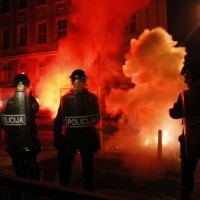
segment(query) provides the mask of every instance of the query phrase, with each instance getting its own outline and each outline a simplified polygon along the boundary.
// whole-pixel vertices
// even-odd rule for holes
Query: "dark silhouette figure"
[[[95,126],[99,121],[99,110],[98,99],[95,95],[90,92],[85,88],[87,77],[83,70],[77,69],[70,76],[73,87],[67,94],[61,97],[60,104],[57,115],[54,121],[54,142],[55,146],[58,150],[59,169],[60,179],[60,184],[62,185],[69,186],[70,182],[71,171],[71,167],[74,160],[75,156],[78,151],[80,152],[83,169],[84,189],[92,191],[93,189],[94,163],[94,155],[100,148],[100,144],[99,135],[97,130]]]
[[[197,166],[198,160],[200,156],[200,67],[199,63],[189,63],[183,67],[181,71],[181,75],[185,77],[185,82],[188,86],[188,89],[180,93],[177,101],[174,105],[169,111],[170,116],[175,119],[179,119],[182,118],[184,127],[183,132],[179,137],[181,154],[181,162],[182,166],[181,171],[181,200],[187,200],[191,199],[191,195],[194,187],[194,173]]]

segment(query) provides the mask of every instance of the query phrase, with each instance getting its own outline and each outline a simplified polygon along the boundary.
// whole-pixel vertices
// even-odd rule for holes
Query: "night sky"
[[[181,46],[185,46],[187,49],[187,54],[186,60],[190,61],[199,61],[200,63],[200,0],[169,0],[167,1],[168,5],[168,30],[171,35],[172,35],[174,40],[178,41],[178,45]]]

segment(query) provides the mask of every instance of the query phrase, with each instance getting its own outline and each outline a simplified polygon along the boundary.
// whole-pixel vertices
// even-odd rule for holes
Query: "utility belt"
[[[25,114],[9,115],[11,114],[2,114],[1,117],[1,124],[5,126],[25,126],[26,124],[26,118]]]
[[[87,127],[96,125],[98,123],[99,119],[99,115],[97,114],[93,115],[81,116],[65,116],[65,121],[66,127],[75,128]]]

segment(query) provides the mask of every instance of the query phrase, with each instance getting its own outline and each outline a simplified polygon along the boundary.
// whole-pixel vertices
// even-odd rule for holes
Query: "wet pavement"
[[[95,175],[94,179],[95,185],[95,193],[103,194],[107,194],[117,198],[118,197],[135,200],[158,200],[162,199],[167,200],[178,200],[180,193],[180,161],[172,162],[169,160],[162,160],[162,163],[158,164],[163,170],[156,175],[150,177],[144,173],[143,176],[137,174],[137,172],[133,173],[130,169],[126,168],[121,161],[121,152],[109,152],[103,150],[96,155],[95,162]],[[59,186],[58,179],[58,165],[56,157],[57,153],[53,146],[53,144],[51,139],[52,135],[51,131],[47,131],[43,133],[42,142],[42,150],[38,157],[38,161],[41,172],[41,182],[47,184],[55,184],[55,186]],[[82,176],[82,170],[79,153],[77,155],[73,165],[72,179],[70,188],[81,190],[83,181]],[[7,174],[15,177],[15,174],[13,170],[9,156],[1,147],[0,150],[0,174]],[[193,193],[193,200],[200,200],[200,165],[196,171],[196,182],[195,189]],[[8,188],[0,187],[0,200],[10,200]]]

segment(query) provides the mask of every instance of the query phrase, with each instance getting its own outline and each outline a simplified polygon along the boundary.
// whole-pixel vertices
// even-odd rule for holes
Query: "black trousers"
[[[181,164],[182,165],[181,168],[181,200],[189,200],[191,199],[191,195],[194,187],[195,182],[194,173],[196,169],[198,161],[196,160],[192,160],[182,159]]]
[[[69,186],[71,177],[72,168],[72,164],[76,155],[77,151],[75,151],[71,153],[66,153],[62,151],[59,150],[58,152],[59,168],[59,172],[60,184],[64,186]],[[92,191],[93,189],[93,185],[94,167],[94,153],[93,151],[89,151],[83,152],[85,151],[80,151],[81,159],[83,170],[84,188],[86,190]]]
[[[40,180],[40,173],[39,168],[36,161],[37,157],[37,154],[33,152],[9,152],[10,155],[12,159],[12,163],[16,173],[18,177],[23,178],[29,178],[35,180]]]

